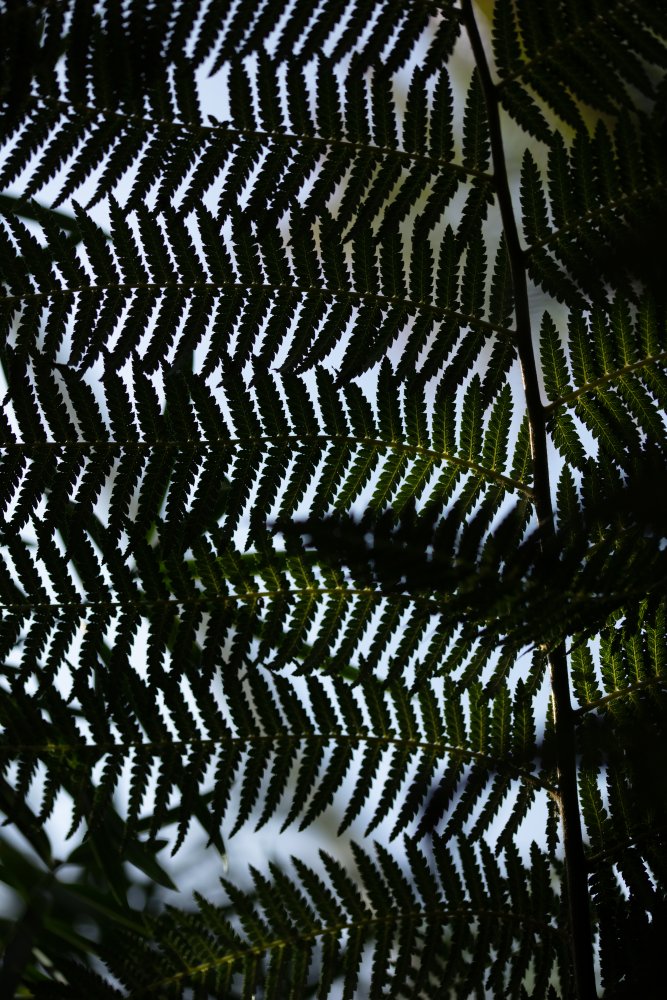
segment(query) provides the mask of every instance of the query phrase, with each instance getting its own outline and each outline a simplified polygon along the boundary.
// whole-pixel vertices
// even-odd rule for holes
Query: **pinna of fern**
[[[3,526],[3,753],[14,787],[2,788],[5,813],[36,843],[62,789],[108,882],[125,860],[163,881],[155,856],[173,822],[177,848],[196,819],[221,854],[230,835],[249,821],[309,825],[338,803],[341,833],[356,823],[379,842],[354,848],[356,875],[323,851],[320,867],[271,865],[245,894],[227,879],[229,906],[176,910],[142,923],[121,898],[111,920],[132,930],[122,953],[104,936],[98,949],[115,982],[82,964],[91,948],[55,923],[39,939],[43,960],[21,949],[28,921],[17,924],[3,983],[28,983],[33,995],[249,995],[583,996],[570,890],[559,895],[558,806],[564,807],[563,744],[578,772],[587,854],[578,889],[590,887],[603,983],[607,991],[644,989],[664,911],[663,814],[649,803],[659,780],[640,761],[663,753],[665,521],[642,485],[659,481],[665,453],[664,297],[654,265],[627,234],[652,247],[666,170],[655,114],[665,63],[665,13],[648,2],[610,4],[496,0],[492,36],[496,80],[491,80],[470,2],[424,3],[157,4],[68,2],[2,5],[4,186],[21,187],[2,199]],[[532,138],[521,172],[521,246],[504,176],[499,106]],[[543,723],[544,672],[567,653],[577,711]],[[567,311],[564,325],[552,308],[540,321],[540,385],[524,306],[526,274]],[[464,27],[477,64],[460,100],[452,84]],[[537,803],[542,839],[522,858],[514,839]],[[538,452],[549,444],[565,465],[553,490]],[[219,115],[203,110],[203,66],[216,80]],[[45,776],[38,811],[18,807],[40,773]],[[634,965],[628,941],[644,942]],[[590,108],[605,116],[588,132]],[[526,400],[514,378],[523,367]]]

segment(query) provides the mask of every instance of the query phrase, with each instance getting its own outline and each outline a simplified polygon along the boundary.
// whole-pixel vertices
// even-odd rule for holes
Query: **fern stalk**
[[[471,46],[485,99],[497,197],[511,267],[516,323],[516,341],[528,414],[534,483],[534,500],[544,558],[556,559],[555,532],[548,457],[545,408],[541,399],[531,327],[524,255],[520,242],[508,179],[499,112],[497,89],[492,79],[485,51],[470,0],[461,0],[462,17]],[[597,996],[594,970],[587,868],[583,844],[582,827],[577,785],[575,717],[571,702],[567,653],[562,640],[549,654],[552,709],[555,737],[558,790],[557,794],[563,836],[572,961],[576,995],[581,1000],[594,1000]]]

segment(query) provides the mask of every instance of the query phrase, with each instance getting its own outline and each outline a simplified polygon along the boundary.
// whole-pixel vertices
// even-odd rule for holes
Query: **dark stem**
[[[555,551],[555,529],[551,497],[545,412],[541,399],[531,328],[526,273],[507,174],[496,87],[493,82],[470,0],[461,0],[462,17],[470,42],[485,97],[496,190],[513,280],[516,323],[516,340],[528,413],[534,480],[535,506],[546,558],[552,558]],[[576,995],[579,1000],[594,1000],[597,996],[595,981],[587,872],[577,788],[575,718],[571,702],[567,658],[564,643],[560,643],[549,656],[560,812],[563,835],[572,958]]]

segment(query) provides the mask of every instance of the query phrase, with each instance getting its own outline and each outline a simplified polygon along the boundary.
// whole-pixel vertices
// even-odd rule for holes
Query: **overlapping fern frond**
[[[590,894],[603,985],[637,995],[647,989],[666,910],[664,779],[665,518],[659,494],[665,487],[665,301],[660,264],[666,180],[664,104],[667,26],[662,8],[651,3],[497,0],[485,57],[471,2],[269,2],[0,2],[2,141],[0,214],[1,438],[1,809],[37,853],[28,865],[1,841],[0,874],[27,901],[23,918],[1,924],[6,953],[0,989],[40,996],[228,996],[583,997],[571,898],[577,879]],[[248,825],[304,828],[333,816],[341,843],[352,829],[355,872],[323,850],[320,869],[272,861],[246,893],[226,879],[227,904],[140,914],[133,908],[126,862],[163,887],[173,883],[156,856],[168,840],[175,851],[195,821],[222,855],[228,838]],[[44,829],[64,791],[86,839],[69,858],[85,872],[68,890]],[[586,856],[577,876],[560,856],[558,813],[568,811],[564,755],[578,772]],[[517,206],[511,200],[499,114],[502,107],[526,135]],[[561,664],[575,709],[546,718],[547,664],[558,703]],[[67,926],[74,897],[97,928]],[[531,334],[527,278],[544,296]]]
[[[584,106],[612,115],[621,112],[638,103],[646,107],[658,92],[659,79],[654,72],[655,66],[665,69],[664,41],[667,19],[663,7],[646,0],[631,4],[618,0],[609,4],[563,0],[553,3],[543,0],[498,0],[494,5],[494,54],[499,74],[499,96],[504,106],[531,135],[550,143],[554,133],[543,112],[545,105],[573,129],[580,130],[585,121]]]
[[[514,849],[509,852],[504,872],[482,840],[477,851],[463,839],[451,846],[436,837],[429,857],[407,838],[404,844],[407,865],[405,873],[383,846],[376,843],[373,853],[354,848],[355,871],[350,871],[323,852],[321,872],[315,872],[295,857],[292,877],[272,866],[272,881],[253,871],[256,901],[252,907],[231,883],[226,884],[242,921],[239,928],[203,898],[197,915],[166,914],[151,930],[155,940],[178,941],[178,958],[135,941],[110,964],[120,980],[149,994],[178,992],[185,980],[203,995],[230,996],[235,987],[260,991],[265,997],[303,996],[319,988],[346,998],[358,995],[362,962],[371,964],[367,996],[382,997],[389,988],[394,996],[436,995],[444,989],[457,996],[482,992],[487,984],[499,992],[515,992],[536,948],[544,955],[536,987],[546,992],[550,974],[563,967],[564,956],[562,930],[543,917],[542,906],[558,909],[548,870],[538,853],[529,872]],[[327,978],[318,982],[308,974],[320,954]],[[484,965],[469,959],[480,937],[486,944]],[[258,952],[267,956],[266,965],[257,961]],[[484,880],[482,893],[474,889]]]

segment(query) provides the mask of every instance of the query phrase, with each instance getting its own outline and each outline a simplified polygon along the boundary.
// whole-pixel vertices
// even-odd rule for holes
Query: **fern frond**
[[[554,139],[548,156],[548,203],[554,226],[549,226],[543,186],[534,161],[526,153],[522,173],[522,205],[528,245],[528,262],[531,273],[547,292],[580,310],[583,300],[581,292],[594,301],[604,303],[608,298],[607,287],[620,286],[628,296],[638,283],[659,296],[659,278],[654,264],[658,251],[660,221],[666,180],[664,156],[650,138],[639,155],[637,147],[639,141],[635,123],[626,115],[621,115],[612,134],[600,123],[593,138],[580,131],[568,152],[560,136]],[[642,220],[639,232],[636,221],[629,227],[627,221],[632,216]]]
[[[547,409],[553,426],[556,443],[564,455],[578,467],[582,467],[583,453],[572,423],[572,415],[579,419],[611,454],[623,463],[622,452],[636,440],[637,426],[660,448],[665,448],[665,430],[662,416],[663,404],[660,394],[655,393],[656,380],[660,379],[667,359],[665,352],[652,345],[648,354],[642,341],[643,317],[651,314],[652,305],[647,295],[633,321],[621,299],[617,298],[608,310],[596,308],[589,319],[571,319],[568,340],[562,341],[551,320],[545,317],[542,329],[545,384],[550,401]]]
[[[489,54],[471,0],[335,0],[204,4],[36,0],[0,4],[0,204],[1,526],[0,809],[37,853],[33,864],[0,837],[0,875],[25,902],[25,916],[0,923],[7,994],[304,997],[583,996],[595,992],[587,911],[590,890],[604,987],[649,996],[667,918],[665,839],[665,480],[667,380],[664,332],[666,14],[650,0],[496,0]],[[156,858],[167,842],[178,851],[196,821],[223,857],[226,838],[252,825],[305,829],[333,817],[340,837],[377,832],[378,845],[351,848],[357,869],[323,852],[317,872],[298,860],[251,870],[252,889],[225,882],[229,903],[139,919],[131,907],[136,871],[146,876],[146,912],[173,880]],[[63,801],[71,802],[70,832],[86,836],[61,862],[82,872],[80,882],[63,883],[45,830]],[[537,362],[528,278],[544,301]],[[516,209],[510,135],[524,146]],[[543,846],[516,847],[529,819]],[[78,926],[93,910],[95,945]],[[559,861],[559,809],[569,834]],[[555,711],[545,714],[548,666]]]
[[[507,111],[536,138],[546,139],[547,128],[543,114],[533,101],[532,93],[576,130],[582,123],[580,105],[584,103],[603,112],[610,113],[627,106],[634,90],[650,98],[656,97],[656,82],[646,68],[651,65],[664,71],[667,62],[664,13],[635,10],[620,2],[611,4],[602,19],[598,4],[593,1],[579,4],[560,3],[555,10],[552,4],[531,3],[526,0],[500,0],[494,6],[494,49],[501,77],[500,94]],[[647,13],[651,29],[646,26]]]
[[[375,806],[367,833],[394,812],[392,838],[412,823],[436,775],[450,787],[450,799],[454,797],[465,765],[473,764],[480,781],[465,779],[467,812],[477,804],[470,791],[476,785],[481,804],[493,773],[496,785],[502,775],[503,795],[517,781],[532,792],[551,789],[546,779],[532,771],[533,745],[522,745],[522,756],[513,760],[498,743],[498,731],[509,732],[511,711],[504,688],[494,701],[492,730],[481,734],[475,713],[488,710],[483,702],[474,703],[470,735],[463,719],[463,706],[452,725],[452,701],[461,700],[450,686],[445,715],[433,691],[422,685],[419,703],[431,722],[420,720],[398,686],[384,688],[368,675],[353,689],[333,677],[325,684],[314,678],[305,679],[305,700],[290,680],[274,674],[269,683],[264,673],[254,669],[220,704],[196,682],[200,652],[180,635],[180,668],[197,691],[197,721],[178,687],[157,663],[144,681],[116,655],[106,671],[100,662],[95,668],[96,680],[105,700],[103,715],[85,679],[85,666],[74,676],[77,704],[73,716],[56,688],[44,689],[38,699],[23,693],[16,677],[12,679],[15,698],[2,700],[3,753],[22,761],[26,788],[37,760],[49,766],[52,799],[61,787],[73,795],[77,817],[96,829],[111,806],[124,765],[132,760],[125,839],[138,829],[149,778],[158,764],[154,807],[150,815],[151,838],[176,817],[167,807],[175,790],[180,793],[178,847],[192,818],[190,802],[197,789],[208,807],[198,816],[213,839],[227,825],[233,788],[238,787],[233,834],[253,815],[257,826],[282,813],[285,827],[299,820],[302,829],[319,817],[331,804],[349,768],[358,768],[357,779],[341,824],[341,832],[358,818],[363,808]],[[377,794],[368,778],[389,763],[389,778]],[[381,712],[385,733],[367,727],[363,719]],[[257,800],[268,772],[272,778],[269,794],[263,798],[261,814],[256,812]],[[93,771],[102,763],[104,776],[91,797]],[[164,718],[156,717],[153,708],[159,690],[165,709]],[[81,730],[85,718],[94,724],[92,739]],[[66,650],[73,636],[65,631],[59,644]],[[216,775],[213,793],[207,785],[211,767]],[[402,792],[402,807],[393,808],[398,791]],[[44,720],[39,705],[48,711],[51,721]],[[489,820],[494,815],[490,803],[486,805]],[[444,815],[446,803],[440,803],[439,818]],[[453,809],[453,825],[461,806]],[[173,635],[179,623],[172,617]]]
[[[541,941],[540,976],[547,976],[562,961],[559,935],[548,927],[535,907],[549,883],[531,876],[514,854],[509,878],[503,875],[490,852],[476,857],[466,849],[465,884],[457,875],[451,850],[441,841],[436,842],[433,865],[410,841],[406,842],[407,871],[379,844],[372,855],[355,846],[355,860],[364,895],[340,863],[322,852],[326,881],[296,858],[290,876],[273,869],[271,882],[258,872],[253,873],[257,897],[254,905],[229,882],[223,884],[242,917],[242,931],[234,930],[223,911],[198,898],[199,912],[191,917],[173,910],[147,931],[159,940],[165,933],[174,944],[173,955],[149,953],[143,937],[128,941],[127,949],[110,960],[112,971],[124,984],[149,995],[167,991],[180,997],[189,987],[214,992],[228,991],[240,973],[244,990],[262,989],[267,997],[303,994],[309,987],[311,970],[316,962],[315,943],[320,942],[330,970],[335,956],[337,973],[329,977],[325,995],[353,996],[362,987],[373,997],[412,982],[431,996],[443,981],[449,990],[481,990],[489,969],[512,995],[519,997],[526,974],[523,947],[513,959],[514,975],[510,980],[504,970],[505,948],[481,970],[467,957],[471,937],[465,926],[475,912],[482,932],[478,943],[494,953],[502,941],[517,943],[527,932]],[[478,864],[487,875],[489,896],[479,900],[469,895],[470,869]],[[369,983],[359,982],[361,955],[368,949],[372,958]],[[509,897],[511,901],[509,932],[497,913]]]

